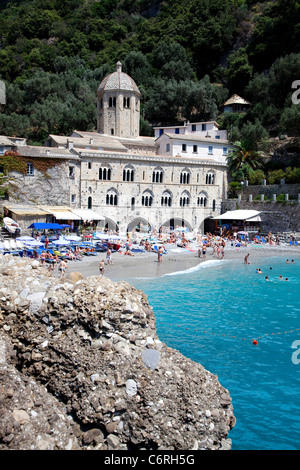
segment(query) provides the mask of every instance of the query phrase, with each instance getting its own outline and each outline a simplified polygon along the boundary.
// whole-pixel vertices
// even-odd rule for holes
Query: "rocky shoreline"
[[[125,282],[114,282],[105,277],[95,276],[85,277],[77,272],[71,272],[63,279],[55,278],[35,261],[7,255],[0,258],[0,401],[0,450],[195,450],[210,449],[227,450],[232,447],[228,434],[235,422],[230,394],[219,382],[216,376],[160,341],[156,332],[155,317],[144,293]]]

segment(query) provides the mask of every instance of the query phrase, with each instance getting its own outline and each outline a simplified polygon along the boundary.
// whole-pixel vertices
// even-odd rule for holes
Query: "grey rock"
[[[132,379],[130,379],[126,381],[126,391],[127,395],[131,397],[137,394],[137,383]]]
[[[157,336],[155,317],[144,293],[125,282],[115,283],[104,277],[94,276],[84,279],[79,276],[63,282],[40,265],[32,269],[32,260],[0,255],[0,377],[1,389],[0,450],[63,450],[80,449],[111,450],[142,449],[153,450],[230,449],[231,443],[227,436],[235,423],[230,395],[215,376],[198,364],[186,358],[160,341]],[[14,410],[21,411],[16,422],[12,414]]]
[[[145,349],[142,354],[142,359],[144,364],[149,368],[153,370],[156,368],[160,360],[160,354],[157,350],[153,349]]]

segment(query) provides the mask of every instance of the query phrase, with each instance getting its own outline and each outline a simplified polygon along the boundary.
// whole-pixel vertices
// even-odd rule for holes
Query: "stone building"
[[[225,130],[221,132],[215,122],[197,123],[188,123],[180,127],[156,128],[154,137],[139,136],[140,100],[141,94],[133,79],[123,72],[121,65],[118,61],[115,72],[104,78],[97,91],[97,131],[93,132],[74,131],[71,136],[49,135],[45,147],[39,149],[40,155],[33,158],[58,158],[62,163],[51,181],[48,177],[47,185],[42,181],[39,171],[35,171],[34,164],[30,166],[31,173],[20,178],[20,184],[27,191],[23,191],[23,201],[29,202],[38,198],[40,203],[53,205],[56,198],[58,204],[94,211],[105,219],[99,223],[110,229],[125,232],[130,231],[134,228],[186,226],[190,230],[205,230],[205,221],[222,212],[222,205],[226,198],[227,188],[226,157],[230,147]],[[25,145],[17,146],[18,153],[26,156],[37,152],[36,148]]]

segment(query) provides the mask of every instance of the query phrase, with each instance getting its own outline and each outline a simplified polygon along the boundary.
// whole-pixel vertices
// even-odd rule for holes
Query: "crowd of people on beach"
[[[261,244],[274,245],[280,245],[280,237],[269,232],[266,238],[256,235],[250,240],[246,232],[239,232],[235,230],[224,230],[218,235],[208,232],[204,234],[189,231],[184,227],[177,227],[173,230],[158,230],[154,228],[148,233],[140,232],[134,230],[125,237],[121,238],[117,248],[108,238],[115,237],[119,234],[113,231],[105,233],[108,237],[100,253],[101,258],[98,265],[100,275],[104,275],[106,266],[114,264],[112,260],[112,254],[115,250],[126,256],[135,256],[136,252],[148,253],[153,252],[157,255],[156,260],[160,265],[163,260],[163,255],[169,251],[180,248],[184,252],[195,252],[197,257],[206,260],[208,255],[221,260],[225,258],[225,251],[230,248],[235,249]],[[30,256],[38,260],[50,271],[57,269],[62,278],[68,269],[68,262],[80,261],[87,255],[99,255],[99,250],[91,243],[83,243],[84,235],[80,241],[69,246],[63,246],[60,252],[58,247],[54,249],[51,243],[51,237],[46,233],[34,233],[34,239],[45,244],[43,250],[32,249]],[[248,251],[244,258],[244,264],[250,264]],[[290,243],[297,244],[295,237],[290,236]],[[89,240],[96,243],[91,234],[89,234]],[[23,256],[29,256],[25,249]]]

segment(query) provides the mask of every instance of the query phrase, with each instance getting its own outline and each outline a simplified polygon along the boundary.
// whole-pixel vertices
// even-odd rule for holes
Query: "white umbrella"
[[[35,238],[28,236],[22,236],[17,238],[16,239],[16,240],[21,241],[35,241]]]
[[[32,240],[34,241],[29,240],[25,242],[24,241],[24,245],[27,247],[35,247],[44,246],[44,243],[40,242],[37,240]]]
[[[80,241],[81,239],[81,237],[80,236],[72,235],[68,235],[70,236],[65,236],[65,239],[69,241]]]
[[[55,245],[61,245],[61,246],[65,245],[69,245],[70,243],[70,241],[63,239],[57,239],[59,240],[55,240],[51,242]]]
[[[178,227],[177,229],[176,227],[174,231],[181,232],[187,232],[189,231],[188,227]]]

